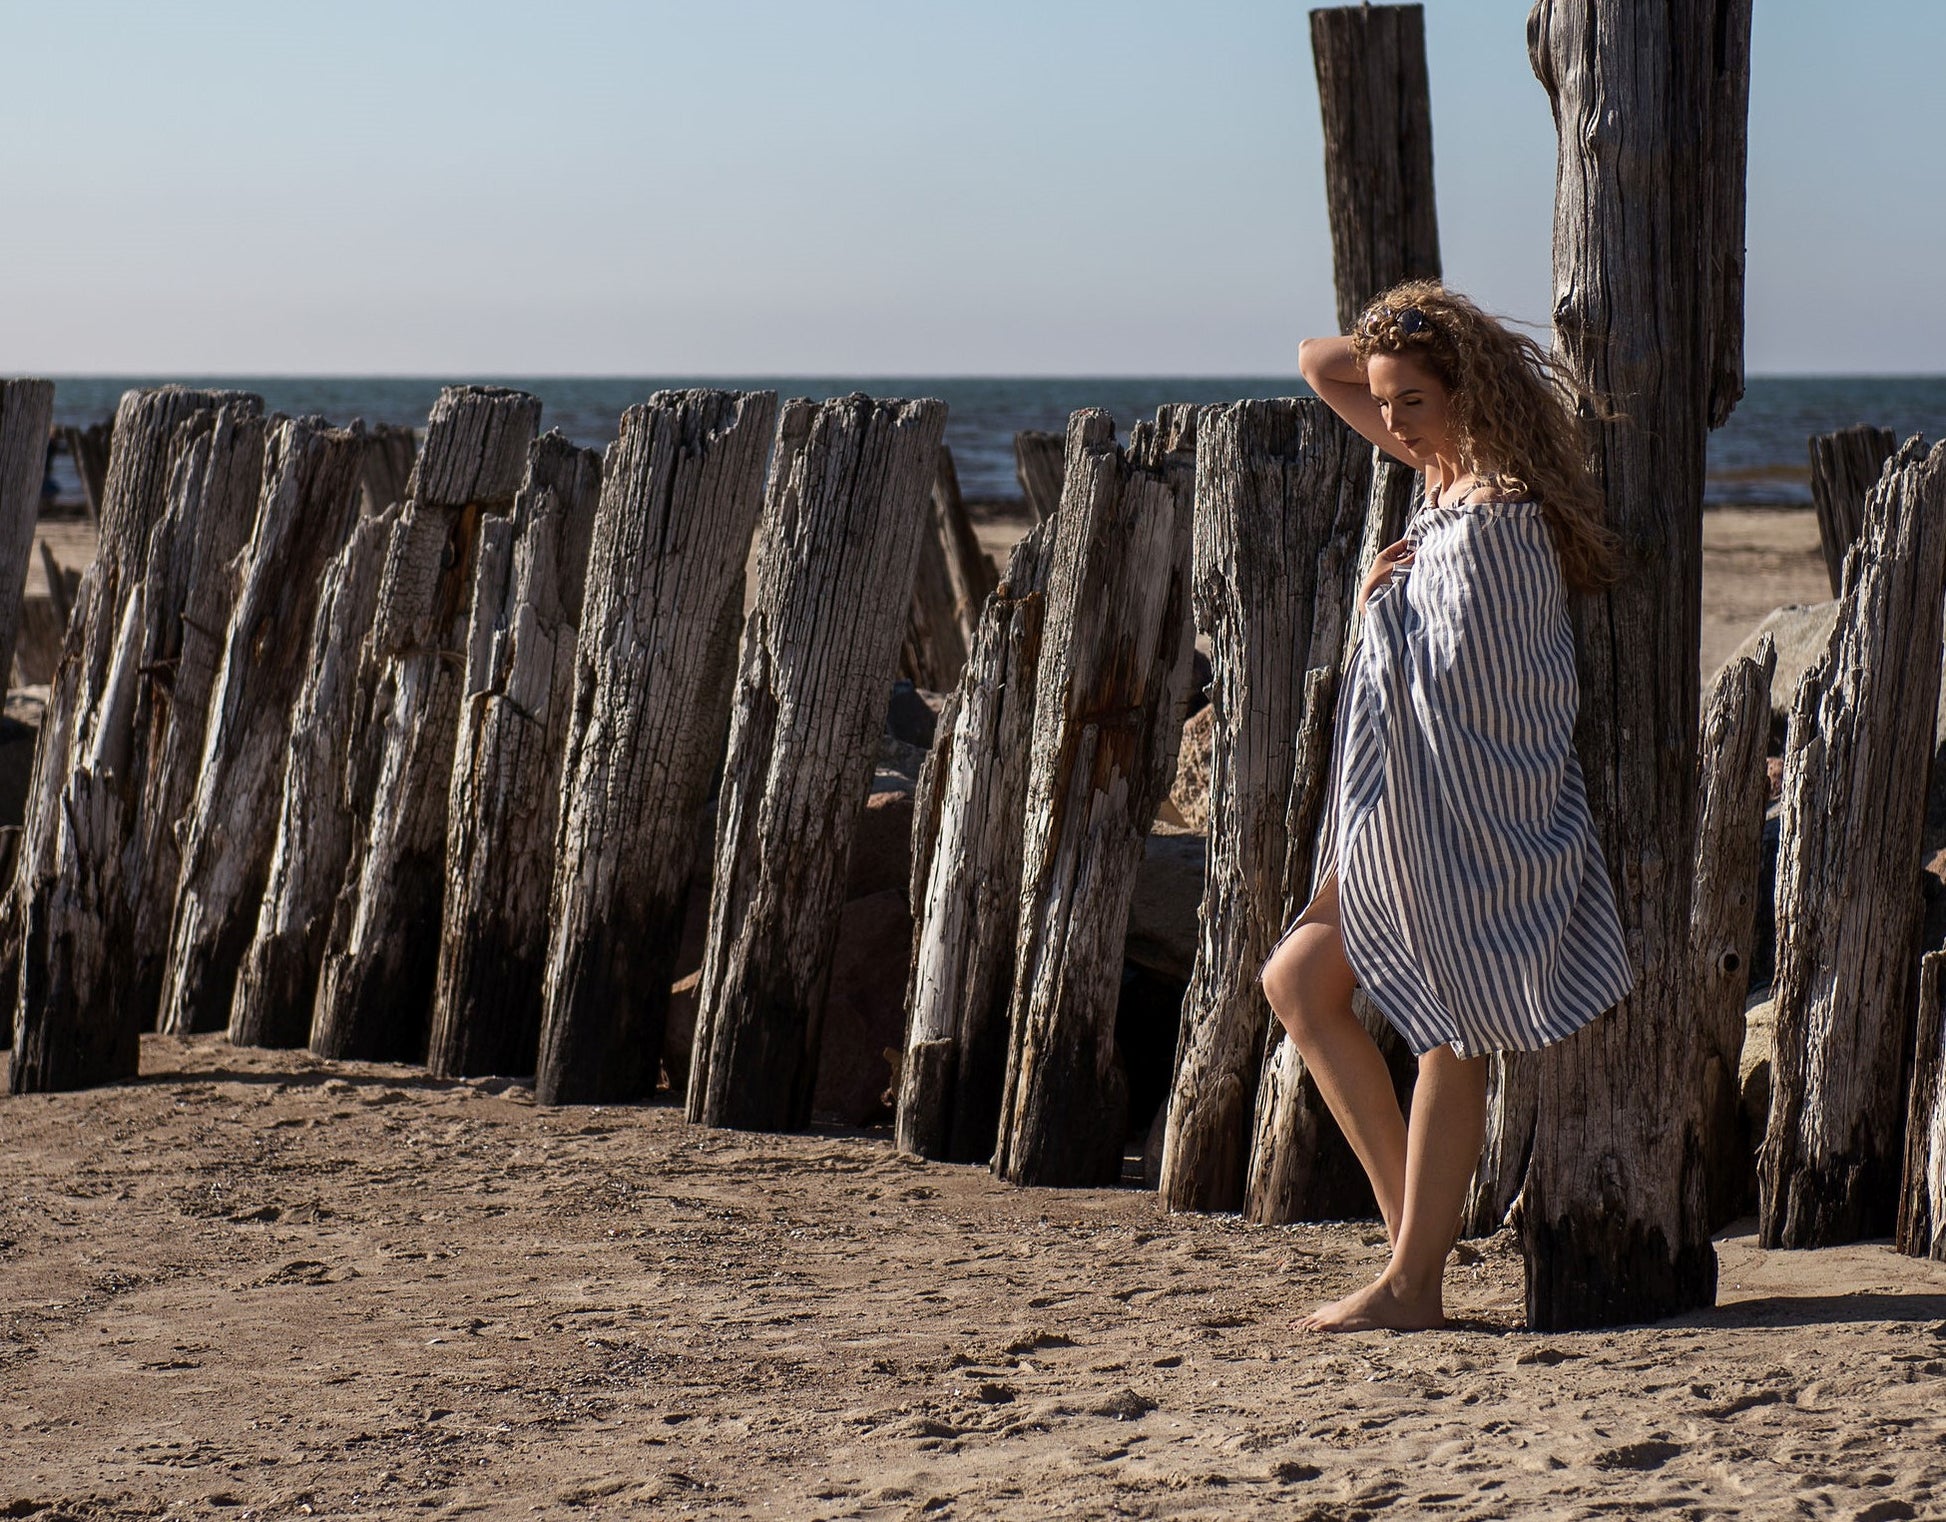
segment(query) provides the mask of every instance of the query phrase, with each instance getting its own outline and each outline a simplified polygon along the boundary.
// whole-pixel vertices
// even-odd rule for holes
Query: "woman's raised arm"
[[[1306,338],[1300,343],[1298,359],[1301,375],[1323,401],[1353,429],[1389,455],[1417,468],[1420,462],[1414,460],[1387,429],[1378,406],[1368,388],[1365,375],[1352,356],[1350,338],[1343,336]]]

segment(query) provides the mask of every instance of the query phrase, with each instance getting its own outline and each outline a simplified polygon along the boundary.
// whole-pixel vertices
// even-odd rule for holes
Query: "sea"
[[[466,380],[514,387],[534,394],[543,404],[542,424],[585,446],[599,447],[614,439],[623,410],[664,388],[698,386],[775,390],[782,397],[829,398],[859,391],[883,397],[937,397],[948,404],[947,434],[965,498],[981,502],[1019,497],[1011,440],[1018,429],[1060,431],[1076,408],[1104,407],[1122,430],[1167,402],[1203,403],[1310,394],[1297,377],[964,377],[523,377],[173,376],[178,383],[255,391],[271,412],[421,427],[442,385]],[[1711,437],[1705,503],[1792,506],[1809,504],[1808,436],[1868,421],[1903,438],[1917,431],[1934,441],[1946,434],[1946,375],[1925,377],[1759,376],[1747,379],[1745,395],[1728,423]],[[152,377],[76,376],[56,379],[56,418],[59,423],[85,425],[110,416],[124,389],[162,383]]]

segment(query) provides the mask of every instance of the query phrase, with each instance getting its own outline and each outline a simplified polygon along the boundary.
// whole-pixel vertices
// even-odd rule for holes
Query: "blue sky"
[[[1296,343],[1333,318],[1317,102],[1304,6],[1257,0],[1030,0],[795,0],[287,3],[0,0],[0,373],[1017,373],[1291,373]],[[1946,225],[1939,146],[1946,7],[1940,0],[1756,0],[1748,229],[1750,369],[1765,372],[1946,372],[1946,306],[1937,295]],[[1501,312],[1539,322],[1548,310],[1554,129],[1524,54],[1525,0],[1427,0],[1436,164],[1446,277]]]

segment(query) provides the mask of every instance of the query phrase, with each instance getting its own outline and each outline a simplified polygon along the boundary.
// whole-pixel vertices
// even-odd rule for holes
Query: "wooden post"
[[[626,1101],[654,1092],[699,826],[727,727],[748,556],[778,411],[774,392],[663,391],[626,413],[607,464],[594,526],[560,799],[536,1092],[543,1103]]]
[[[1946,1262],[1946,950],[1934,950],[1923,957],[1919,974],[1914,1060],[1906,1122],[1905,1160],[1895,1241],[1901,1253]]]
[[[364,440],[359,428],[335,429],[318,418],[274,420],[266,443],[262,494],[254,530],[237,569],[236,596],[209,713],[195,792],[183,820],[180,870],[161,1001],[161,1029],[175,1033],[227,1028],[237,970],[254,932],[275,839],[278,795],[288,755],[291,710],[306,675],[304,660],[324,569],[353,523]]]
[[[1475,1238],[1493,1235],[1509,1222],[1526,1175],[1532,1145],[1537,1107],[1538,1053],[1529,1052],[1494,1053],[1489,1072],[1487,1117],[1481,1157],[1470,1185],[1462,1220],[1461,1235]]]
[[[1430,106],[1422,5],[1367,5],[1312,9],[1310,27],[1324,129],[1325,169],[1339,329],[1347,333],[1367,301],[1396,283],[1409,278],[1439,278],[1441,269],[1434,187]]]
[[[956,685],[964,668],[984,600],[996,581],[991,560],[981,548],[965,510],[950,448],[942,444],[930,500],[930,529],[922,537],[911,608],[899,672],[918,687],[942,692]]]
[[[1316,822],[1326,767],[1299,777],[1299,734],[1307,725],[1326,734],[1336,682],[1308,679],[1334,674],[1342,657],[1348,608],[1342,597],[1342,566],[1357,550],[1366,503],[1354,477],[1368,449],[1316,400],[1238,403],[1205,411],[1199,423],[1194,514],[1194,603],[1197,627],[1211,639],[1214,725],[1209,794],[1209,853],[1196,958],[1184,1005],[1161,1167],[1160,1198],[1170,1210],[1242,1209],[1255,1106],[1268,1033],[1279,1034],[1256,974],[1288,918],[1309,894],[1314,833],[1299,843],[1286,837],[1287,823]],[[1291,801],[1298,791],[1306,797],[1292,821]],[[1321,712],[1306,708],[1307,689]]]
[[[1766,1247],[1818,1247],[1888,1233],[1895,1227],[1907,1096],[1905,1066],[1911,1046],[1912,978],[1921,947],[1920,846],[1941,672],[1941,599],[1946,580],[1946,443],[1926,452],[1917,436],[1903,444],[1868,499],[1861,536],[1847,556],[1845,584],[1830,645],[1797,689],[1786,747],[1776,891],[1777,957],[1771,1111],[1759,1162],[1759,1237]]]
[[[469,601],[484,519],[510,513],[540,416],[540,403],[525,393],[495,387],[463,386],[443,389],[429,420],[426,440],[388,549],[371,630],[362,656],[360,681],[372,694],[368,734],[349,737],[372,761],[372,808],[355,843],[329,933],[313,1017],[311,1048],[318,1056],[419,1061],[425,1057],[437,960],[445,866],[446,817],[468,633]]]
[[[1577,737],[1588,793],[1638,980],[1618,1009],[1540,1054],[1536,1132],[1520,1210],[1530,1327],[1547,1330],[1653,1319],[1713,1302],[1716,1258],[1709,1239],[1703,1092],[1706,1047],[1696,1021],[1689,919],[1695,855],[1702,488],[1707,423],[1727,406],[1726,357],[1740,345],[1740,314],[1729,301],[1714,251],[1743,244],[1717,182],[1743,159],[1744,118],[1721,104],[1742,95],[1725,77],[1749,69],[1750,0],[1717,0],[1669,10],[1599,4],[1596,0],[1539,0],[1529,19],[1530,56],[1549,97],[1559,139],[1554,237],[1556,359],[1588,417],[1593,463],[1621,549],[1618,581],[1599,595],[1575,599],[1581,702]]]
[[[178,436],[180,452],[170,478],[166,516],[156,531],[148,568],[135,724],[146,739],[149,761],[134,822],[129,891],[134,903],[133,938],[122,954],[132,965],[131,1015],[146,1029],[158,1018],[181,864],[180,837],[201,773],[209,715],[237,593],[237,557],[250,540],[259,508],[268,428],[253,401],[248,407],[226,407],[186,422]]]
[[[353,753],[348,737],[370,732],[370,692],[361,684],[359,658],[376,610],[380,577],[402,507],[395,504],[360,518],[321,578],[317,608],[307,642],[305,673],[291,716],[290,742],[279,786],[274,846],[253,937],[240,967],[231,1006],[229,1038],[235,1044],[295,1048],[309,1041],[316,991],[332,909],[350,858],[354,833],[369,811],[373,778]]]
[[[98,553],[83,582],[40,728],[23,836],[5,926],[15,1025],[11,1079],[13,1093],[80,1088],[136,1075],[142,1019],[127,996],[129,964],[124,957],[134,919],[123,863],[149,757],[145,739],[134,726],[149,562],[184,424],[228,404],[247,411],[258,403],[242,394],[166,388],[123,395],[103,490]]]
[[[532,1071],[539,1037],[563,751],[570,725],[577,637],[602,460],[552,431],[531,447],[526,477],[510,518],[486,520],[474,589],[467,665],[447,811],[446,880],[429,1058],[430,1070],[443,1077]]]
[[[1775,645],[1767,634],[1760,642],[1757,657],[1736,659],[1720,676],[1704,718],[1699,750],[1701,772],[1692,930],[1698,1022],[1705,1035],[1705,1124],[1710,1182],[1710,1227],[1719,1228],[1740,1215],[1749,1172],[1749,1143],[1742,1118],[1741,1059],[1746,1033],[1744,1013],[1754,936],[1768,789],[1766,755],[1770,726],[1770,685],[1775,666]]]
[[[89,517],[97,523],[101,520],[114,423],[112,417],[84,427],[67,426],[62,429],[62,436],[81,483]]]
[[[364,460],[361,470],[361,518],[374,517],[388,507],[406,500],[417,450],[415,431],[408,426],[381,424],[368,433]]]
[[[1064,463],[1066,442],[1064,434],[1023,429],[1014,435],[1016,477],[1027,503],[1037,522],[1051,518],[1062,500]]]
[[[902,635],[946,410],[938,400],[878,401],[858,394],[820,405],[796,400],[785,405],[761,519],[757,596],[745,625],[719,806],[712,889],[687,1105],[692,1122],[757,1129],[799,1128],[808,1122],[820,1048],[824,993],[844,894],[852,834],[863,807]]]
[[[1405,279],[1436,279],[1441,275],[1427,63],[1421,5],[1368,5],[1312,9],[1310,26],[1323,129],[1327,207],[1332,237],[1335,298],[1340,331],[1348,332],[1371,298]],[[1409,466],[1374,448],[1363,472],[1372,492],[1356,584],[1380,549],[1401,537],[1418,477]]]
[[[1009,1055],[993,1167],[998,1176],[1019,1184],[1105,1185],[1119,1178],[1127,1120],[1126,1084],[1113,1038],[1129,903],[1149,828],[1174,774],[1191,672],[1190,549],[1193,510],[1195,409],[1165,406],[1154,422],[1134,425],[1126,449],[1116,444],[1109,414],[1089,408],[1071,416],[1054,537],[1032,733]]]
[[[1024,808],[1053,519],[1046,519],[1021,539],[1013,550],[1006,576],[985,603],[966,668],[944,709],[915,794],[911,901],[916,925],[907,1000],[908,1024],[896,1116],[896,1140],[902,1150],[934,1159],[985,1163],[993,1154],[1005,1073],[1019,903]]]
[[[1866,498],[1898,444],[1892,431],[1861,423],[1832,433],[1812,435],[1808,438],[1812,492],[1821,544],[1833,597],[1841,596],[1845,555],[1859,536]]]
[[[20,624],[23,597],[38,516],[54,394],[54,384],[43,379],[0,380],[0,679],[11,671]]]

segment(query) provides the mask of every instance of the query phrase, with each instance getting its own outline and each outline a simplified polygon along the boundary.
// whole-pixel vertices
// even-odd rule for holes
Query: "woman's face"
[[[1382,421],[1408,454],[1423,465],[1442,455],[1451,457],[1450,391],[1436,375],[1406,355],[1380,352],[1372,354],[1366,366],[1368,388],[1380,411]]]

